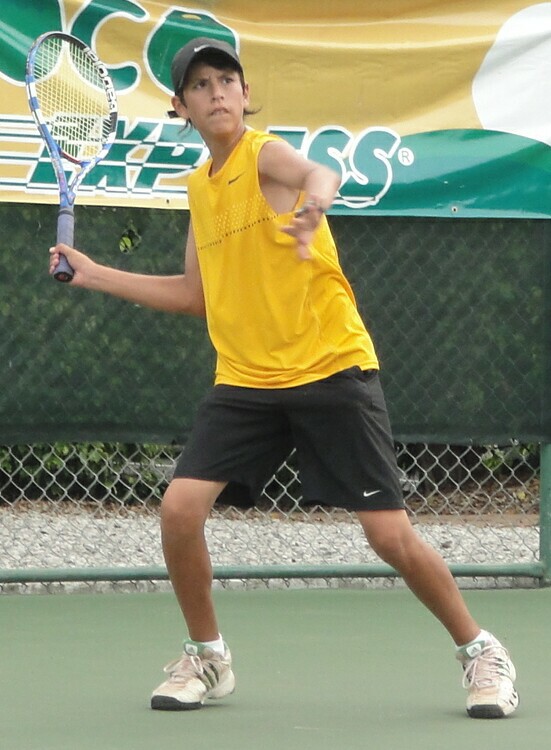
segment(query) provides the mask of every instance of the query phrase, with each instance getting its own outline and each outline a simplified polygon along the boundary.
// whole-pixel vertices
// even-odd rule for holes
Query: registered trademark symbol
[[[397,156],[399,162],[404,166],[409,166],[413,163],[415,158],[413,153],[411,149],[404,147],[399,150]]]

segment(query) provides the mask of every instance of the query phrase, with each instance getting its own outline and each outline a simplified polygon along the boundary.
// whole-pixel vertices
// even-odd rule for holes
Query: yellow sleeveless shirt
[[[352,291],[340,267],[332,235],[324,216],[315,234],[311,246],[312,260],[303,261],[297,257],[295,240],[281,231],[281,227],[291,222],[292,213],[277,214],[263,197],[258,178],[258,155],[263,145],[279,137],[248,129],[221,169],[209,177],[210,159],[189,177],[189,202],[205,298],[208,331],[217,354],[215,383],[258,388],[284,388],[316,381],[352,366],[368,369],[379,368],[374,347],[359,315]]]

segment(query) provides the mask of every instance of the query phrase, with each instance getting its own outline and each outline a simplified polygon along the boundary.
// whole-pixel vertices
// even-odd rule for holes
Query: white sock
[[[209,648],[216,653],[223,656],[225,652],[225,645],[222,637],[219,633],[218,639],[211,641],[202,641],[201,643],[205,646]]]
[[[456,650],[464,649],[465,647],[475,643],[476,642],[482,640],[486,641],[492,638],[491,634],[487,631],[481,630],[479,634],[476,637],[466,644],[464,644],[461,646],[456,646]]]

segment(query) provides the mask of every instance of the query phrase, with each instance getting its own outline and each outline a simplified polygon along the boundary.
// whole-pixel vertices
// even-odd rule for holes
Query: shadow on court
[[[234,695],[193,712],[154,712],[149,709],[149,693],[163,679],[162,666],[178,654],[183,633],[174,597],[165,593],[137,594],[12,595],[0,596],[1,746],[7,750],[159,750],[218,748],[225,750],[332,750],[336,747],[378,750],[462,750],[470,746],[516,750],[520,747],[547,748],[549,740],[549,695],[551,664],[548,645],[551,608],[551,590],[465,591],[470,608],[483,626],[493,631],[509,648],[519,674],[520,707],[514,716],[500,721],[471,720],[466,715],[460,668],[448,635],[407,590],[318,590],[218,591],[216,597],[222,630],[232,649],[238,686]]]

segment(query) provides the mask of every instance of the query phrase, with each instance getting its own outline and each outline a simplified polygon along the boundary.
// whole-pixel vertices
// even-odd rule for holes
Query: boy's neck
[[[212,161],[210,172],[211,177],[221,169],[246,131],[245,125],[232,137],[224,140],[212,139],[205,141],[211,157]]]

